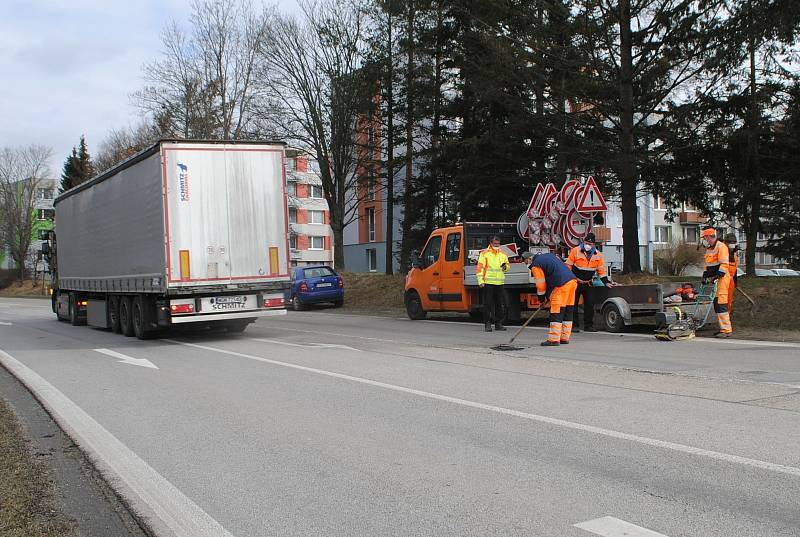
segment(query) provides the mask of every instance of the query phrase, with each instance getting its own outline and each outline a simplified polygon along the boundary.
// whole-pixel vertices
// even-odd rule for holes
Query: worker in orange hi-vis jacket
[[[728,233],[725,237],[724,241],[729,250],[729,272],[731,275],[731,279],[728,291],[728,311],[729,315],[732,315],[735,292],[738,282],[737,274],[740,261],[738,242],[735,233]]]
[[[706,246],[705,261],[706,267],[703,277],[705,282],[716,281],[717,289],[714,301],[714,309],[718,317],[719,330],[714,336],[721,338],[730,337],[733,331],[731,322],[728,302],[732,276],[730,272],[730,257],[729,250],[726,244],[717,238],[716,231],[712,226],[703,230],[701,242]]]
[[[536,285],[539,304],[544,304],[549,295],[550,305],[550,321],[548,338],[540,344],[543,346],[557,346],[569,343],[572,331],[572,315],[577,284],[576,277],[562,260],[552,253],[545,253],[532,255],[527,251],[522,257],[527,259]]]
[[[599,277],[602,282],[607,288],[614,285],[609,278],[606,271],[604,256],[595,246],[595,235],[590,231],[579,245],[571,249],[567,259],[566,264],[576,276],[578,282],[574,304],[574,316],[573,320],[577,322],[577,314],[580,297],[583,297],[583,330],[587,332],[597,332],[593,325],[595,301],[593,283],[595,275]],[[577,325],[574,331],[578,331]]]

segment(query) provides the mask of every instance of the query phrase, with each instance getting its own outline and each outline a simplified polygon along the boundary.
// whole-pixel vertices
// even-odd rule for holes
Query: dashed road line
[[[593,533],[602,537],[668,537],[665,535],[610,516],[606,516],[574,525],[574,527]]]

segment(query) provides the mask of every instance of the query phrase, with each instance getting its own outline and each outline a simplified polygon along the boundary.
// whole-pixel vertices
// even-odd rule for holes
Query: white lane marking
[[[13,326],[13,323],[9,322],[4,322],[0,321],[0,325],[5,326]]]
[[[128,356],[109,349],[101,348],[99,349],[93,349],[97,352],[120,359],[118,363],[122,363],[132,365],[149,368],[160,369],[147,359],[139,359]]]
[[[273,343],[287,346],[305,348],[335,348],[349,350],[359,352],[363,352],[360,350],[349,346],[337,344],[313,343],[297,343],[282,341],[274,339],[262,338],[252,338],[248,337],[247,340],[269,343]]]
[[[174,340],[164,339],[164,341],[199,349],[206,350],[331,377],[410,394],[426,398],[493,412],[570,429],[586,432],[688,454],[700,456],[722,461],[800,477],[800,468],[773,463],[677,443],[650,438],[570,421],[525,412],[420,390],[373,380],[265,358],[229,350]]]
[[[575,527],[603,537],[668,537],[665,535],[627,522],[610,516],[608,516],[573,525]]]
[[[134,509],[142,508],[156,516],[149,523],[157,522],[154,534],[161,535],[166,532],[177,537],[234,537],[229,532],[191,500],[55,387],[35,372],[4,351],[0,350],[0,362],[29,388],[45,406],[58,423],[81,448],[85,450],[111,481],[127,486]]]

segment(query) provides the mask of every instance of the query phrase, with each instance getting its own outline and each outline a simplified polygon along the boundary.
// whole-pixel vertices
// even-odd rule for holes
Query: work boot
[[[584,332],[593,333],[598,332],[598,330],[592,326],[585,326],[583,329]]]
[[[560,345],[565,345],[569,344],[569,340],[561,340],[560,343]]]
[[[494,329],[497,331],[505,331],[507,330],[501,322],[499,322],[494,325]]]
[[[485,331],[488,332],[492,332],[492,326],[491,322],[486,322],[485,325]]]
[[[545,340],[546,341],[542,341],[540,345],[544,347],[551,346],[558,346],[561,344],[557,341],[553,341]]]
[[[729,338],[732,336],[732,332],[716,332],[714,335],[714,337],[719,338]]]

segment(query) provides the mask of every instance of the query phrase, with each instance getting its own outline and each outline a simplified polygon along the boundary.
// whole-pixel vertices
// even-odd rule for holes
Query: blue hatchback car
[[[325,303],[331,303],[336,307],[341,307],[344,302],[344,287],[343,280],[332,267],[321,265],[317,266],[306,266],[292,268],[292,285],[288,293],[287,299],[291,304],[294,310],[299,311],[310,305]]]

